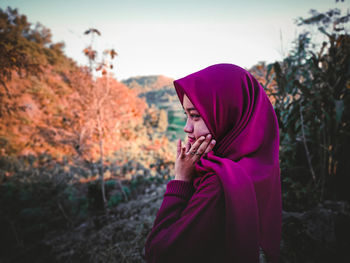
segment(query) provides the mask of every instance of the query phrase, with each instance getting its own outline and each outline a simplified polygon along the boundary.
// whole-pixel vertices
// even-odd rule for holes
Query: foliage
[[[81,182],[81,178],[91,178],[91,171],[80,167],[69,164],[67,160],[61,163],[57,162],[49,155],[43,155],[38,157],[32,156],[18,158],[12,157],[0,157],[0,164],[0,248],[0,261],[34,248],[42,246],[41,242],[51,234],[70,231],[78,227],[83,223],[93,219],[93,223],[98,229],[106,223],[100,217],[104,209],[101,193],[101,181],[95,179],[85,182]],[[108,170],[118,174],[120,178],[125,178],[123,173],[127,172],[131,169],[130,164],[138,167],[142,174],[135,175],[129,180],[125,180],[120,184],[115,176],[109,178],[106,182],[106,193],[108,201],[108,208],[111,214],[122,203],[132,199],[152,185],[163,185],[168,179],[164,176],[167,172],[162,175],[161,170],[167,169],[160,160],[160,167],[155,167],[160,172],[155,175],[138,163],[129,163],[125,165],[116,167],[108,166]],[[126,193],[128,199],[124,198]]]
[[[13,253],[17,249],[21,249],[29,244],[33,245],[40,241],[49,231],[65,229],[74,225],[87,217],[87,198],[72,185],[73,175],[70,171],[67,165],[52,162],[48,156],[42,156],[41,160],[37,160],[33,157],[28,158],[16,159],[8,157],[1,158],[2,167],[0,173],[6,175],[2,177],[0,188],[0,216],[1,220],[0,227],[1,231],[0,243],[5,255]],[[36,161],[41,161],[46,158],[46,165],[37,168],[33,166]]]
[[[299,19],[299,25],[319,25],[318,30],[328,38],[316,51],[317,45],[313,44],[309,31],[300,34],[291,53],[281,62],[268,65],[267,76],[267,84],[274,80],[277,84],[276,89],[267,91],[275,100],[274,106],[279,121],[281,150],[280,154],[283,186],[284,208],[290,210],[305,209],[327,199],[343,199],[350,200],[348,192],[342,191],[341,186],[349,184],[348,172],[350,168],[345,156],[350,156],[350,64],[350,37],[346,32],[344,27],[350,18],[350,14],[342,16],[337,8],[321,14],[314,10],[310,11],[312,15],[309,19]],[[327,32],[329,25],[333,25],[331,32]]]
[[[1,33],[2,39],[0,46],[5,46],[23,55],[22,65],[36,65],[36,69],[41,69],[35,73],[23,66],[27,75],[23,76],[19,67],[9,66],[8,61],[14,60],[9,55],[9,49],[4,56],[0,55],[1,65],[1,78],[6,89],[0,89],[0,156],[10,155],[14,156],[31,154],[38,155],[45,153],[52,155],[55,159],[60,159],[64,156],[77,157],[93,163],[98,157],[99,147],[99,133],[97,128],[99,119],[102,123],[101,130],[104,141],[103,149],[105,154],[109,156],[123,147],[136,137],[143,134],[140,130],[143,123],[143,115],[147,105],[144,100],[137,97],[137,93],[107,75],[94,79],[87,67],[79,67],[63,54],[63,43],[51,43],[51,32],[39,23],[34,28],[27,20],[26,16],[20,15],[17,11],[9,8],[5,11],[0,10],[0,23],[4,29]],[[112,57],[116,56],[115,50],[110,50],[104,55]],[[104,64],[98,64],[104,68],[110,65],[104,61]],[[147,144],[149,140],[142,140]],[[27,63],[24,59],[31,60]],[[135,132],[137,126],[139,131]]]
[[[10,97],[11,93],[7,88],[5,82],[11,79],[13,70],[21,75],[24,72],[31,75],[37,75],[42,72],[45,67],[49,65],[64,64],[65,67],[69,67],[73,65],[73,61],[63,56],[63,43],[51,43],[51,33],[49,29],[38,23],[33,27],[27,20],[26,16],[20,15],[16,9],[12,9],[9,7],[5,10],[0,9],[0,40],[0,80],[5,90],[6,95]],[[0,109],[1,114],[4,110],[3,105]],[[4,96],[3,91],[0,91],[0,95]],[[7,108],[7,112],[14,109]]]

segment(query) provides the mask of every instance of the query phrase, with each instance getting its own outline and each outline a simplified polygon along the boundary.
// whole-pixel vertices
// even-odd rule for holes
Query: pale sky
[[[294,20],[299,17],[308,17],[309,9],[315,9],[321,13],[335,7],[341,9],[343,15],[349,12],[349,0],[345,0],[344,3],[335,3],[335,0],[229,0],[114,0],[0,0],[0,7],[4,9],[8,6],[18,9],[20,14],[26,15],[29,21],[34,24],[40,22],[51,30],[54,42],[65,41],[65,53],[82,65],[87,65],[87,60],[81,51],[89,44],[90,38],[82,34],[85,30],[91,27],[99,29],[102,34],[95,42],[95,47],[100,53],[105,49],[114,48],[119,54],[115,61],[115,75],[118,80],[122,80],[132,76],[149,75],[164,75],[175,79],[180,78],[210,65],[218,63],[232,63],[247,68],[261,61],[271,62],[282,59],[290,50],[292,42],[303,29],[294,25]]]

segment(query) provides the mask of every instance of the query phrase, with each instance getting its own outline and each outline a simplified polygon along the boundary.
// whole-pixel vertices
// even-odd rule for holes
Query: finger
[[[187,155],[195,155],[195,154],[197,151],[202,142],[204,141],[205,137],[206,136],[201,136],[191,147],[187,153]]]
[[[186,146],[182,147],[181,151],[181,155],[180,158],[184,158],[186,155],[186,147],[184,147]]]
[[[209,153],[214,147],[216,143],[216,141],[215,140],[211,140],[210,144],[208,145],[204,153],[205,154]]]
[[[181,153],[181,139],[179,139],[177,145],[177,159]]]
[[[195,155],[193,155],[193,158],[196,160],[200,159],[201,157],[204,153],[210,143],[210,140],[212,136],[210,135],[212,134],[208,134],[205,139],[201,144],[197,150]]]
[[[205,139],[199,147],[197,151],[193,156],[192,158],[196,163],[205,153],[205,151],[210,144],[211,134],[207,134],[206,138]]]
[[[188,151],[189,151],[191,147],[191,143],[188,141],[186,145],[186,153],[188,153]]]

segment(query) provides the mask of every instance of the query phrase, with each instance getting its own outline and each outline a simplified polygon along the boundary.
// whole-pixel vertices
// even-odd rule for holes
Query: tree
[[[299,17],[298,26],[304,26],[309,25],[318,27],[318,31],[326,36],[329,40],[323,42],[320,47],[311,41],[310,32],[307,31],[299,35],[291,54],[282,61],[268,65],[267,82],[276,81],[278,88],[276,92],[272,94],[276,100],[275,107],[280,127],[281,143],[281,166],[283,177],[285,207],[292,209],[313,205],[326,199],[345,199],[350,200],[349,195],[336,188],[345,184],[349,185],[349,177],[345,175],[350,167],[344,156],[350,156],[350,98],[349,94],[350,86],[350,39],[346,26],[350,18],[350,14],[342,16],[339,9],[333,9],[323,13],[319,13],[315,10],[310,11],[311,17],[304,19]]]
[[[99,146],[99,170],[101,185],[102,196],[105,207],[107,207],[107,202],[104,183],[104,166],[105,150],[116,150],[117,148],[113,147],[117,142],[117,138],[121,138],[120,134],[123,124],[130,121],[134,118],[138,116],[140,121],[146,106],[145,102],[141,103],[141,99],[137,98],[136,93],[128,89],[123,85],[117,82],[112,76],[111,71],[113,68],[113,59],[117,56],[117,52],[113,49],[104,51],[102,60],[98,62],[98,53],[93,48],[94,37],[102,35],[97,29],[91,28],[84,33],[87,35],[91,34],[91,44],[83,50],[89,61],[89,70],[91,75],[99,71],[102,73],[102,77],[96,79],[88,88],[84,87],[84,91],[79,92],[79,98],[88,105],[84,112],[85,123],[82,125],[85,136],[88,135],[91,139],[96,138]]]
[[[24,72],[34,74],[39,72],[40,68],[38,64],[31,60],[29,55],[26,51],[28,46],[30,43],[30,38],[38,32],[30,29],[31,24],[27,20],[26,16],[22,15],[19,15],[17,9],[12,9],[9,7],[5,11],[0,8],[0,49],[0,83],[3,87],[8,97],[12,97],[5,83],[7,81],[11,79],[12,71],[16,71],[20,73]],[[38,39],[41,37],[38,34]]]

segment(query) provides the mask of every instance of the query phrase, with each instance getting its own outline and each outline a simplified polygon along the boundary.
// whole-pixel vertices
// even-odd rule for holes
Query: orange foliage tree
[[[111,153],[120,147],[121,131],[124,124],[136,119],[142,123],[142,116],[147,106],[144,100],[137,98],[137,93],[128,89],[123,85],[117,82],[109,71],[113,69],[113,61],[117,53],[114,49],[110,50],[106,50],[102,53],[106,56],[100,61],[98,61],[98,53],[92,47],[95,34],[101,36],[101,32],[94,28],[90,28],[84,33],[91,36],[91,42],[89,46],[83,50],[89,61],[89,69],[91,74],[101,70],[103,76],[93,81],[86,86],[78,85],[82,90],[76,96],[84,109],[83,114],[80,118],[82,122],[81,127],[82,135],[90,139],[91,144],[89,148],[92,149],[91,159],[95,159],[98,155],[99,161],[99,171],[101,183],[101,188],[103,200],[106,208],[107,204],[104,183],[104,156]],[[98,146],[94,142],[98,142]]]

